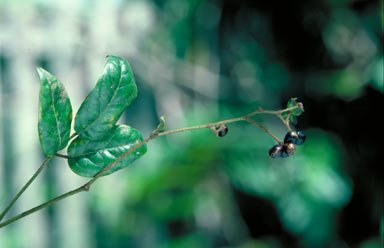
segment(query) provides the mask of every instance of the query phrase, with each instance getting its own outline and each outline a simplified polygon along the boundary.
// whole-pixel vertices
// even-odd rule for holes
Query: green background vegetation
[[[159,138],[148,144],[148,152],[130,166],[98,181],[90,191],[65,200],[0,230],[0,247],[245,247],[381,247],[383,234],[383,190],[380,150],[382,145],[378,137],[382,130],[377,114],[383,104],[383,4],[378,1],[332,0],[314,1],[265,1],[185,0],[42,1],[0,0],[0,207],[4,207],[44,159],[38,140],[37,130],[39,79],[34,67],[42,66],[59,78],[67,89],[75,113],[101,73],[107,54],[125,57],[131,64],[138,88],[138,97],[124,113],[119,123],[129,124],[147,136],[158,124],[158,117],[165,115],[167,129],[196,125],[244,115],[261,106],[266,109],[281,109],[292,96],[303,102],[306,112],[298,118],[298,127],[306,131],[308,141],[298,148],[295,155],[286,159],[269,159],[268,151],[275,141],[256,127],[246,123],[229,124],[229,133],[221,139],[208,130],[199,130]],[[10,212],[9,217],[80,185],[87,180],[72,173],[65,161],[56,157]],[[257,119],[281,139],[287,130],[276,117],[261,116]]]

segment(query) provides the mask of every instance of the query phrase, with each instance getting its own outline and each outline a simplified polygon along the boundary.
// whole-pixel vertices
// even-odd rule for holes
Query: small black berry
[[[284,143],[288,143],[290,142],[294,144],[296,144],[299,137],[297,133],[293,131],[291,131],[287,133],[284,139]]]
[[[281,152],[287,154],[287,156],[290,156],[294,154],[296,149],[294,144],[290,142],[283,145],[283,152]]]
[[[284,149],[283,149],[281,153],[281,157],[280,155],[281,158],[285,158],[289,156]]]
[[[306,139],[306,135],[305,135],[304,131],[298,130],[297,132],[298,138],[296,144],[299,145],[303,144],[304,143]]]
[[[304,132],[300,130],[299,130],[295,132],[293,131],[291,131],[287,133],[284,139],[284,143],[288,143],[290,142],[294,144],[299,145],[303,144],[305,142],[306,136]]]
[[[221,137],[225,136],[228,132],[228,128],[225,124],[221,124],[221,125],[215,127],[217,136]]]
[[[276,145],[272,147],[269,151],[269,156],[272,158],[276,158],[281,156],[283,148],[282,145]]]

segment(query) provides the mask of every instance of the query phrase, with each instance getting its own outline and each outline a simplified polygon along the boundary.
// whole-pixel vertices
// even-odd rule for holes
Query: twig
[[[201,129],[210,129],[217,125],[225,124],[243,121],[246,121],[255,125],[262,129],[279,143],[281,144],[281,141],[275,136],[266,128],[262,125],[256,121],[253,120],[249,117],[259,114],[269,114],[274,115],[280,118],[286,126],[286,121],[281,116],[282,113],[295,109],[303,105],[299,105],[281,110],[274,111],[259,109],[246,115],[236,118],[229,119],[217,122],[201,125],[160,132],[160,129],[155,129],[148,137],[137,144],[119,157],[117,159],[95,175],[92,179],[82,186],[78,188],[63,194],[40,205],[15,216],[7,220],[0,223],[0,228],[1,228],[17,220],[29,215],[33,213],[49,206],[59,201],[74,195],[78,193],[90,190],[91,185],[95,182],[109,170],[118,163],[131,153],[145,144],[154,139],[158,137],[178,133],[194,130]],[[45,165],[51,157],[46,159],[42,166],[39,168],[40,172]],[[57,154],[55,155],[59,157],[67,158],[69,157],[65,155]],[[29,181],[32,181],[39,174],[35,173],[34,177]],[[71,136],[71,139],[77,135],[76,133]],[[22,188],[28,187],[28,184]],[[289,122],[287,127],[289,128]],[[13,202],[17,200],[17,197]]]
[[[5,221],[0,223],[0,228],[1,228],[17,220],[29,215],[33,213],[49,206],[56,202],[57,202],[70,196],[74,195],[83,191],[87,191],[82,187],[80,187],[76,189],[68,192],[59,196],[44,203],[40,205],[22,213],[11,218]]]
[[[69,156],[57,153],[56,152],[55,156],[58,157],[67,159],[70,158]]]
[[[12,200],[2,212],[0,215],[0,221],[2,220],[9,210],[23,193],[35,179],[45,167],[52,157],[51,155],[51,157],[47,157],[38,169],[33,175],[22,188],[15,196]]]
[[[41,172],[45,167],[53,156],[49,156],[51,157],[47,157],[42,164],[29,180],[17,194],[7,206],[0,215],[0,222],[15,203],[18,199],[23,193],[30,185],[36,178]],[[77,133],[73,133],[69,138],[68,142],[69,141],[77,136]],[[65,158],[70,158],[68,156],[59,154],[55,154],[55,156]]]
[[[281,141],[266,128],[261,124],[253,120],[248,117],[246,120],[251,123],[257,126],[263,130],[273,138],[280,144],[283,144],[283,142]]]

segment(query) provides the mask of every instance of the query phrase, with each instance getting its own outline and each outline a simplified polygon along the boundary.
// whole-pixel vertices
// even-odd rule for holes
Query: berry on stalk
[[[304,143],[306,138],[306,136],[304,132],[300,130],[296,131],[291,131],[287,133],[284,139],[284,143],[292,143],[298,145],[300,145]]]
[[[225,124],[221,124],[221,125],[215,127],[216,131],[216,135],[220,137],[221,137],[225,136],[228,132],[228,128]]]
[[[306,139],[306,135],[305,135],[304,131],[300,130],[297,131],[298,139],[296,144],[299,145],[303,144],[304,143]]]
[[[272,147],[269,151],[269,155],[272,159],[273,158],[281,157],[281,155],[283,150],[283,146],[281,145],[276,145]]]
[[[294,144],[290,142],[283,145],[283,150],[282,152],[287,154],[287,156],[290,156],[294,154],[296,149]]]

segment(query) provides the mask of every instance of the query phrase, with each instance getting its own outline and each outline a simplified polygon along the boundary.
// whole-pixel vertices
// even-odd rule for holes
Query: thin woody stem
[[[259,114],[269,114],[274,115],[280,118],[286,126],[286,122],[281,116],[282,113],[292,110],[296,108],[302,107],[301,102],[296,106],[292,107],[281,110],[274,111],[259,109],[246,115],[239,117],[202,125],[188,127],[172,130],[160,132],[162,130],[156,129],[145,139],[138,143],[133,147],[119,157],[113,162],[107,166],[99,172],[91,179],[84,185],[73,190],[63,194],[40,205],[15,216],[7,220],[0,223],[0,228],[42,209],[47,207],[57,202],[81,192],[88,191],[93,183],[95,182],[109,170],[118,163],[131,153],[155,138],[172,134],[194,130],[201,129],[211,129],[217,125],[225,124],[243,121],[246,121],[257,126],[263,130],[273,138],[281,145],[281,141],[275,136],[266,128],[262,125],[256,121],[253,120],[249,117]],[[65,158],[69,158],[67,155],[56,154],[56,156]],[[42,167],[53,157],[48,158]],[[71,139],[77,135],[76,133],[71,136]]]
[[[273,138],[280,144],[284,143],[281,141],[266,128],[261,124],[249,118],[247,118],[247,121],[257,126],[263,130]]]
[[[83,186],[68,192],[59,196],[44,203],[38,206],[24,212],[9,219],[5,221],[0,223],[0,228],[1,228],[7,225],[33,213],[38,211],[51,205],[54,203],[59,201],[76,194],[81,192],[86,191],[83,187]]]
[[[292,127],[291,129],[289,121],[291,114],[290,112],[285,119],[284,117],[283,119],[282,115],[278,115],[278,119],[279,117],[283,123],[287,128],[289,131],[292,131]]]
[[[15,196],[3,211],[1,212],[0,217],[0,222],[18,199],[29,186],[35,179],[40,173],[48,163],[52,157],[52,156],[48,157],[47,157],[38,169],[33,175],[22,188]]]
[[[244,121],[247,119],[245,118],[247,117],[243,116],[242,117],[230,119],[212,123],[210,123],[202,125],[194,126],[183,128],[167,131],[161,132],[157,135],[159,136],[163,136],[172,134],[177,133],[189,131],[193,130],[209,128],[213,127],[217,125],[226,124],[235,122]]]
[[[55,156],[58,157],[67,159],[70,158],[69,156],[57,153],[56,152]]]
[[[1,221],[10,209],[24,192],[31,184],[41,172],[52,158],[54,156],[51,156],[47,157],[38,169],[23,187],[15,196],[3,211],[1,212],[0,217],[0,221]],[[76,137],[78,133],[74,133],[69,137],[69,141],[70,140]],[[68,156],[59,154],[55,154],[55,156],[64,158],[68,158]]]

